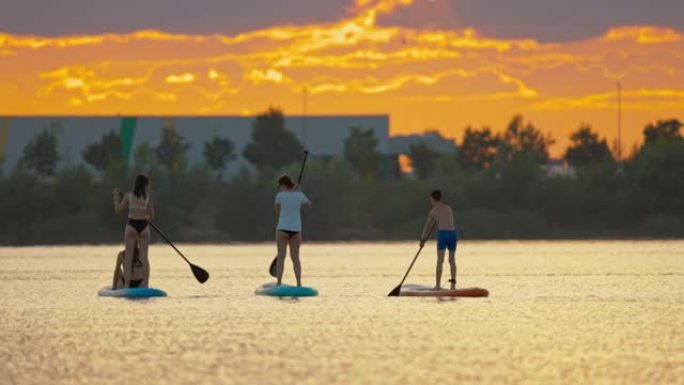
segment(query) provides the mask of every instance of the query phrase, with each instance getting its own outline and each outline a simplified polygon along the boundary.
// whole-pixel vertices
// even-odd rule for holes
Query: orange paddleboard
[[[435,290],[429,287],[417,285],[406,285],[401,287],[400,296],[430,297],[488,297],[489,291],[485,289],[476,287],[472,288],[458,288],[453,290],[449,289]]]

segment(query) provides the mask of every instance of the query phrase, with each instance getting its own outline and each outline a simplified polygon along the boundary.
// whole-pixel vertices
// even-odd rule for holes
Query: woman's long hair
[[[146,188],[149,183],[149,179],[146,175],[141,174],[136,177],[136,178],[133,191],[134,195],[139,198],[143,199],[147,199],[147,197]]]

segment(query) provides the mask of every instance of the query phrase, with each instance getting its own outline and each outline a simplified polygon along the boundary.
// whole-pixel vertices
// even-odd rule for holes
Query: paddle
[[[297,181],[297,184],[300,185],[303,176],[303,172],[305,167],[309,152],[308,151],[304,151],[304,157],[302,163]],[[277,277],[277,255],[272,261],[272,262],[269,267],[269,274],[273,277]]]
[[[207,271],[200,267],[191,263],[175,246],[162,232],[152,221],[147,221],[157,233],[178,253],[185,261],[190,267],[193,274],[198,281],[203,284],[209,279],[209,274]]]
[[[398,286],[393,289],[387,296],[399,296],[400,294],[401,288],[411,269],[418,257],[424,246],[425,241],[429,238],[435,225],[435,222],[433,222],[425,239],[421,240],[421,244],[419,249],[415,256],[406,273]]]
[[[203,284],[209,279],[209,274],[207,271],[200,267],[191,263],[175,246],[163,233],[150,219],[148,222],[155,231],[176,251],[185,261],[190,267],[193,274],[198,281]],[[119,194],[123,199],[123,194],[119,192]]]

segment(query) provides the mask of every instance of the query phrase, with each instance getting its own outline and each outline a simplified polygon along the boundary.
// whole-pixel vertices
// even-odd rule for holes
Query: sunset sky
[[[302,89],[307,88],[308,114],[390,114],[392,134],[438,129],[446,136],[460,138],[465,127],[486,125],[500,131],[516,112],[558,140],[552,150],[556,156],[566,147],[568,135],[582,122],[590,123],[612,142],[617,134],[616,84],[623,83],[623,151],[628,153],[649,120],[684,117],[684,0],[588,0],[568,1],[546,0],[384,0],[259,0],[249,1],[201,0],[93,1],[0,0],[0,116],[25,115],[220,115],[255,114],[274,104],[289,114],[302,114]]]

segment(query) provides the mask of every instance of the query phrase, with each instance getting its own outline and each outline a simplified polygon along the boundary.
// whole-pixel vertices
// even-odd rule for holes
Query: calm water
[[[397,284],[418,248],[414,243],[342,244],[305,245],[303,250],[304,284],[319,288],[320,297],[291,301],[253,295],[254,288],[268,281],[267,269],[274,251],[272,245],[210,246],[179,245],[186,255],[213,275],[206,285],[197,284],[183,261],[162,244],[152,247],[153,286],[166,289],[170,297],[139,301],[96,297],[97,290],[111,281],[116,246],[0,248],[0,384],[422,384],[528,384],[682,384],[684,380],[684,241],[655,242],[466,242],[459,244],[459,285],[487,287],[492,295],[484,299],[386,298],[386,294]],[[433,284],[434,244],[425,249],[407,282]]]

